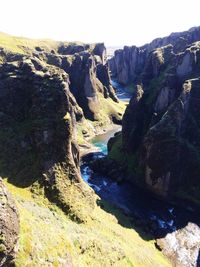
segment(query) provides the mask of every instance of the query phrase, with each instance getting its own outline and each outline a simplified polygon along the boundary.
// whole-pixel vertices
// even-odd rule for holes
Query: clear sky
[[[142,45],[158,37],[162,37],[176,31],[181,31],[186,30],[194,26],[200,26],[200,0],[137,0],[139,1],[131,0],[0,0],[0,7],[1,11],[0,18],[0,31],[19,36],[24,36],[36,38],[49,38],[57,40],[93,42],[105,42],[106,45]]]

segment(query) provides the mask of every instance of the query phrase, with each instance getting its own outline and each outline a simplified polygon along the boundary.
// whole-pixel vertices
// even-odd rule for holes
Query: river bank
[[[96,135],[92,137],[87,139],[85,143],[79,145],[80,155],[81,158],[87,155],[88,154],[98,152],[102,152],[102,148],[105,153],[107,150],[107,143],[110,138],[117,132],[121,130],[121,126],[120,125],[112,124],[106,127],[102,127],[104,128],[100,130],[102,131],[98,131]],[[102,142],[101,144],[101,140],[106,140],[106,142]],[[103,145],[103,149],[102,147]]]

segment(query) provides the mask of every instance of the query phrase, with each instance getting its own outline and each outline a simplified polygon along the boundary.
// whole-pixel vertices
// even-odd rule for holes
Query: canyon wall
[[[172,44],[174,53],[179,53],[184,51],[188,45],[192,44],[192,43],[200,40],[200,27],[194,27],[188,31],[177,33],[173,33],[166,37],[162,38],[158,38],[149,43],[145,45],[140,47],[134,46],[129,46],[131,47],[126,46],[122,49],[116,50],[114,56],[109,60],[109,64],[112,75],[115,80],[124,85],[128,85],[134,82],[140,81],[142,75],[146,66],[147,62],[149,59],[149,54],[155,49],[164,47]],[[163,59],[159,54],[159,49],[154,53],[158,53],[157,59],[158,60],[154,62],[152,71],[156,72],[156,66],[160,64]]]
[[[200,118],[198,111],[200,108],[200,74],[199,70],[200,64],[200,27],[181,33],[172,34],[168,37],[157,39],[150,43],[140,48],[134,47],[126,47],[122,50],[116,51],[115,56],[111,59],[110,64],[113,75],[118,81],[124,84],[134,84],[134,90],[133,96],[126,110],[123,120],[122,126],[121,149],[118,151],[122,158],[128,158],[124,165],[128,165],[132,171],[128,175],[130,179],[158,194],[165,196],[174,195],[196,201],[199,201],[200,142]],[[118,141],[118,147],[120,137],[116,137],[115,147]],[[121,67],[124,72],[119,71]]]

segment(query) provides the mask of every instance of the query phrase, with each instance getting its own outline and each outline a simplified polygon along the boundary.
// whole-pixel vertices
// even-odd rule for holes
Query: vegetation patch
[[[108,159],[111,160],[115,161],[117,166],[121,166],[123,170],[125,170],[127,178],[128,177],[134,177],[134,182],[136,182],[136,184],[141,185],[143,182],[144,172],[139,163],[139,158],[138,153],[128,153],[123,150],[122,141],[122,134],[119,134],[115,136],[108,155]]]
[[[88,185],[81,181],[76,180],[77,173],[74,166],[72,166],[66,163],[61,164],[56,164],[50,172],[50,174],[45,175],[47,181],[47,194],[51,200],[59,205],[66,214],[73,220],[79,223],[85,222],[89,220],[95,207],[95,202],[96,198],[94,193],[92,189]]]
[[[154,247],[154,241],[144,241],[134,229],[132,224],[130,218],[124,215],[117,209],[105,202],[98,206],[96,205],[91,220],[83,224],[78,224],[72,220],[55,205],[50,202],[42,193],[42,189],[37,195],[37,186],[35,186],[35,192],[31,192],[29,188],[19,188],[7,182],[6,183],[8,188],[15,198],[20,215],[20,227],[19,250],[16,261],[16,267],[27,266],[33,267],[42,266],[60,266],[72,263],[74,267],[84,267],[89,266],[106,267],[111,266],[122,267],[126,266],[149,267],[164,267],[171,266],[163,255]]]

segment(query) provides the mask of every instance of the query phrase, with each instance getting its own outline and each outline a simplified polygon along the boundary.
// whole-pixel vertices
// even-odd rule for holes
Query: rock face
[[[199,117],[196,111],[200,109],[198,96],[200,85],[200,80],[198,79],[188,80],[183,84],[182,91],[178,98],[169,106],[166,112],[157,123],[152,126],[145,135],[143,142],[143,152],[145,156],[146,182],[155,192],[167,195],[170,190],[177,189],[181,186],[187,188],[193,187],[198,188],[199,182],[198,174],[200,165],[199,158],[199,143],[200,137],[195,128],[199,123]]]
[[[74,195],[79,194],[79,198],[84,195],[88,196],[82,199],[86,202],[85,206],[92,210],[94,206],[94,200],[92,191],[84,185],[80,177],[79,166],[79,152],[75,137],[75,123],[83,119],[83,113],[69,89],[69,76],[65,71],[57,67],[47,64],[36,58],[31,57],[25,58],[12,62],[8,62],[0,66],[0,122],[1,126],[0,133],[0,146],[1,172],[4,176],[8,177],[11,182],[21,186],[30,186],[35,181],[39,179],[40,182],[46,189],[47,196],[53,201],[63,208],[67,213],[71,212],[76,219],[82,220],[73,210],[73,203],[69,203],[73,198],[69,196],[70,186],[74,186]]]
[[[137,62],[135,66],[135,70],[141,67],[140,62],[144,62],[144,53],[146,53],[146,57],[142,72],[135,73],[129,81],[135,81],[135,90],[132,98],[127,108],[123,119],[122,128],[122,142],[121,155],[128,158],[127,163],[130,166],[135,166],[140,174],[132,173],[132,180],[143,186],[148,188],[157,194],[164,196],[174,195],[192,200],[199,201],[199,195],[200,189],[199,185],[200,157],[200,134],[199,130],[200,122],[200,118],[198,111],[200,108],[200,74],[199,70],[200,62],[200,42],[190,43],[200,38],[200,28],[194,28],[187,32],[177,34],[173,34],[163,39],[159,39],[143,47],[147,51],[137,57]],[[130,66],[134,61],[131,53],[126,59],[126,63]],[[117,52],[113,60],[117,59],[117,53],[127,54],[128,47],[122,51]],[[152,50],[151,49],[159,45],[166,45]],[[141,48],[132,47],[128,50],[136,50]],[[133,70],[129,72],[133,74]]]
[[[0,179],[0,266],[9,266],[13,261],[15,257],[15,254],[17,250],[17,244],[19,232],[19,217],[18,212],[13,199],[12,197],[7,190],[3,183],[1,177]]]
[[[0,78],[0,107],[1,114],[0,118],[1,128],[1,157],[5,159],[5,164],[9,164],[6,169],[14,170],[17,173],[23,173],[23,169],[34,168],[34,164],[38,163],[38,170],[44,170],[49,168],[53,163],[63,161],[67,154],[70,161],[75,163],[76,159],[73,158],[73,152],[76,146],[73,140],[73,124],[74,126],[77,110],[76,105],[76,101],[70,93],[68,83],[69,85],[68,75],[60,69],[42,64],[39,60],[32,58],[26,58],[16,62],[8,62],[0,66],[1,77]],[[29,166],[18,164],[21,157],[29,159]],[[13,162],[5,158],[5,154],[11,157],[13,152],[17,159]],[[77,117],[84,116],[79,110]]]
[[[69,86],[70,90],[76,99],[78,104],[83,110],[84,116],[88,119],[97,121],[100,120],[99,114],[101,111],[99,106],[99,100],[101,96],[106,99],[116,102],[118,102],[116,95],[112,86],[108,68],[108,64],[106,58],[106,49],[103,43],[102,44],[90,45],[70,45],[62,46],[58,47],[58,51],[53,53],[49,53],[42,51],[38,51],[34,53],[34,56],[38,57],[39,59],[44,60],[49,64],[54,65],[62,69],[69,74],[69,79],[70,83]]]
[[[79,148],[77,142],[78,130],[77,125],[89,124],[86,119],[94,121],[97,126],[102,125],[102,115],[107,118],[107,123],[111,123],[113,118],[121,119],[121,115],[115,114],[113,106],[119,104],[112,87],[106,59],[106,53],[104,44],[89,45],[85,44],[79,44],[53,43],[54,49],[39,46],[23,48],[24,53],[18,54],[14,52],[8,52],[5,48],[0,48],[0,164],[0,175],[8,178],[9,182],[20,187],[31,187],[36,181],[43,188],[48,199],[58,205],[69,217],[77,222],[82,223],[90,219],[96,204],[96,197],[93,190],[81,180],[79,167]],[[13,214],[9,215],[10,210],[1,212],[0,217],[4,232],[4,226],[8,228],[8,233],[2,232],[1,256],[0,265],[8,262],[12,255],[18,232],[18,225],[16,220],[16,228],[12,228],[15,212],[13,207]],[[105,111],[100,104],[100,99],[104,101]],[[65,259],[68,266],[70,259]],[[6,220],[10,217],[10,224]],[[110,110],[109,115],[106,110]]]
[[[185,51],[186,47],[192,43],[200,40],[200,27],[195,27],[187,31],[179,33],[173,33],[166,37],[162,38],[158,38],[152,41],[152,42],[141,47],[134,46],[130,47],[125,46],[124,49],[120,49],[115,51],[114,57],[109,60],[110,70],[111,68],[112,76],[120,83],[126,85],[139,80],[139,77],[142,73],[148,60],[149,55],[154,49],[161,48],[154,52],[158,55],[158,62],[152,65],[155,69],[161,63],[163,59],[161,54],[159,51],[164,47],[169,45],[173,46],[173,52],[177,53]],[[186,64],[187,62],[183,63]]]
[[[180,230],[170,233],[164,238],[159,239],[156,241],[158,245],[165,255],[169,258],[173,265],[173,266],[182,267],[194,267],[199,266],[197,262],[198,260],[200,245],[200,228],[196,225],[192,223],[188,223],[188,225],[184,228]]]

